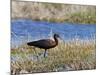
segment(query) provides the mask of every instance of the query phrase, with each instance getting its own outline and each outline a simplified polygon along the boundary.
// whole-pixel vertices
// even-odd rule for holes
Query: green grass
[[[73,20],[69,19],[69,21],[74,23],[74,22],[79,23],[83,23],[84,24],[89,23],[87,24],[92,24],[96,23],[96,12],[92,12],[86,11],[88,12],[80,12],[72,14],[70,18],[73,18],[71,19]],[[72,21],[70,21],[70,20],[71,20]]]
[[[11,51],[11,55],[12,57],[16,56],[17,58],[17,55],[20,59],[17,61],[13,61],[12,59],[11,66],[12,73],[24,73],[20,71],[24,70],[27,73],[45,72],[60,71],[80,70],[94,69],[96,68],[96,64],[95,49],[96,49],[95,40],[84,41],[80,40],[73,40],[71,41],[66,42],[68,43],[60,42],[59,45],[55,48],[49,49],[48,51],[48,55],[45,59],[44,57],[40,58],[39,58],[35,61],[28,58],[28,55],[39,56],[40,54],[41,53],[45,51],[42,49],[37,48],[29,47],[26,45],[20,46],[19,48],[13,49]]]
[[[88,24],[95,24],[96,22],[96,12],[92,12],[86,11],[88,12],[81,12],[73,13],[68,15],[67,13],[66,16],[62,18],[57,18],[59,19],[55,18],[48,18],[50,19],[44,18],[39,21],[44,21],[55,22],[64,22],[75,23]],[[38,22],[39,20],[40,19],[37,20]]]

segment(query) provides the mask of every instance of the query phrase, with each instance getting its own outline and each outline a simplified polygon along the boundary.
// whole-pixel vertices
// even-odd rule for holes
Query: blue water
[[[34,21],[26,19],[22,20],[24,19],[20,19],[18,20],[12,20],[11,25],[11,34],[12,32],[11,39],[12,45],[17,44],[21,44],[21,42],[25,42],[39,39],[44,38],[50,38],[48,37],[52,36],[53,33],[56,33],[60,35],[63,39],[64,40],[72,39],[73,38],[77,38],[75,37],[82,39],[88,39],[86,38],[91,39],[96,35],[96,25],[94,24],[89,25],[91,24],[86,24],[82,25],[84,24],[80,24],[64,23],[54,23],[50,22],[38,21]]]

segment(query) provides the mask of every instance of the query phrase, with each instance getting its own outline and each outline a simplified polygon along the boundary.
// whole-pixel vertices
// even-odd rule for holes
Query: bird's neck
[[[58,40],[55,36],[54,39],[57,46],[58,44]]]

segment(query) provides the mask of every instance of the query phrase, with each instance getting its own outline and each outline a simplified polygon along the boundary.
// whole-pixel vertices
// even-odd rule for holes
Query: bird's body
[[[48,49],[55,47],[57,45],[53,40],[49,39],[42,39],[44,40],[40,40],[27,43],[29,46],[34,46],[39,48]]]
[[[34,46],[40,48],[45,49],[44,58],[45,56],[46,50],[52,48],[56,47],[58,44],[58,39],[56,39],[60,36],[58,34],[54,34],[54,40],[50,39],[44,39],[36,41],[28,42],[27,45],[32,46]]]

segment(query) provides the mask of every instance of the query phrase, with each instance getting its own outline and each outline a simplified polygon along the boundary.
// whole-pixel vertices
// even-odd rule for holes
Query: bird
[[[27,45],[29,46],[33,46],[38,48],[43,49],[45,50],[44,55],[45,58],[46,56],[47,49],[53,48],[57,46],[58,44],[58,38],[59,38],[61,37],[57,34],[54,34],[53,36],[54,40],[52,39],[41,39],[36,41],[28,42]]]

